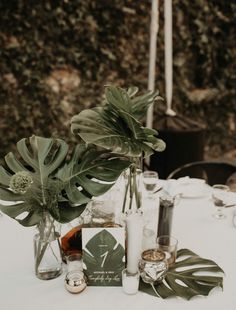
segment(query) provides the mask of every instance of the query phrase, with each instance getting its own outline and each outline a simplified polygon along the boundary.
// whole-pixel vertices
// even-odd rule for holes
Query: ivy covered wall
[[[142,91],[147,88],[150,11],[151,1],[115,0],[61,0],[45,1],[13,0],[9,1],[1,0],[0,5],[0,98],[1,118],[0,127],[1,157],[14,148],[15,143],[23,137],[33,134],[63,138],[68,142],[73,141],[69,125],[71,116],[85,107],[92,106],[102,101],[104,85],[109,84],[124,86],[137,85]],[[173,0],[174,28],[174,105],[176,110],[183,114],[207,123],[206,156],[217,157],[236,148],[236,101],[235,97],[236,75],[236,2],[216,0]],[[163,1],[160,1],[160,29],[157,45],[156,86],[164,97],[163,10]]]

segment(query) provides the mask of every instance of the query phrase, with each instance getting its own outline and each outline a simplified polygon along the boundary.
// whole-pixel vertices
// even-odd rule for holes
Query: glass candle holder
[[[158,173],[155,171],[144,171],[143,174],[143,184],[147,193],[147,194],[149,198],[154,198],[153,195],[157,188],[158,184]]]
[[[122,272],[122,285],[124,293],[128,294],[129,295],[133,295],[137,293],[138,292],[139,284],[139,280],[140,276],[139,272],[138,272],[134,274],[128,272],[127,269],[124,269]]]
[[[105,200],[103,201],[95,200],[93,201],[92,201],[90,206],[91,218],[91,225],[96,226],[101,226],[106,223],[114,223],[115,221],[115,209],[114,202],[111,200]]]
[[[164,252],[169,266],[175,263],[177,251],[178,240],[175,238],[171,236],[167,235],[163,235],[156,238],[156,246],[157,250]]]
[[[86,287],[87,285],[87,280],[83,272],[81,271],[75,271],[75,270],[67,273],[64,281],[65,287],[70,293],[74,293],[73,294],[82,292]]]
[[[150,249],[143,252],[141,257],[142,257],[139,263],[139,269],[142,280],[146,283],[154,284],[155,283],[162,281],[168,269],[168,265],[165,257],[165,253],[156,249]]]
[[[68,272],[75,271],[83,271],[83,267],[82,254],[78,253],[74,253],[67,256],[66,255],[67,270]]]

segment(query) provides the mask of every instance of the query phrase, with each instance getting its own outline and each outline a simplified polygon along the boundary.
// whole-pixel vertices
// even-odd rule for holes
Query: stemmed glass
[[[226,216],[224,213],[224,208],[226,207],[227,203],[226,198],[227,200],[227,195],[229,191],[229,187],[226,185],[220,184],[216,184],[212,186],[212,198],[214,205],[216,208],[216,213],[213,214],[213,217],[217,219],[222,219],[226,217]]]
[[[158,173],[155,171],[144,171],[143,174],[143,183],[146,190],[148,194],[149,198],[152,198],[152,196],[155,192],[157,188],[158,184]]]

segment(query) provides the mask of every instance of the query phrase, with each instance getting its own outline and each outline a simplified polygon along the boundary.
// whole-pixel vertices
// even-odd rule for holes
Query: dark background
[[[98,104],[102,101],[105,84],[112,84],[127,87],[134,84],[144,91],[147,87],[149,46],[150,11],[151,1],[111,0],[26,1],[0,1],[0,105],[1,111],[0,134],[0,154],[1,158],[8,152],[15,149],[14,145],[19,139],[35,134],[47,137],[51,136],[64,138],[67,142],[75,141],[70,130],[70,117],[84,108]],[[205,158],[236,157],[236,101],[235,97],[236,75],[236,2],[217,0],[173,0],[174,68],[174,93],[173,100],[175,109],[182,114],[207,125],[205,152]],[[160,28],[157,45],[156,86],[164,98],[163,7],[160,0]],[[155,113],[164,106],[162,102],[155,109]]]

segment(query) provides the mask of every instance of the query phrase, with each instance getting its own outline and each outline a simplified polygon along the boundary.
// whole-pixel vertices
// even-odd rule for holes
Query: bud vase
[[[62,270],[62,260],[61,249],[59,239],[60,235],[60,231],[58,226],[55,221],[50,215],[49,213],[45,213],[42,220],[37,227],[38,231],[34,237],[34,249],[35,269],[35,273],[38,278],[43,280],[47,280],[52,279],[57,277],[61,274]]]
[[[132,210],[133,211],[135,211],[141,207],[142,201],[142,193],[140,188],[141,178],[141,170],[137,168],[131,167],[131,168],[127,170],[123,173],[124,191],[123,198],[122,213],[128,212]]]

